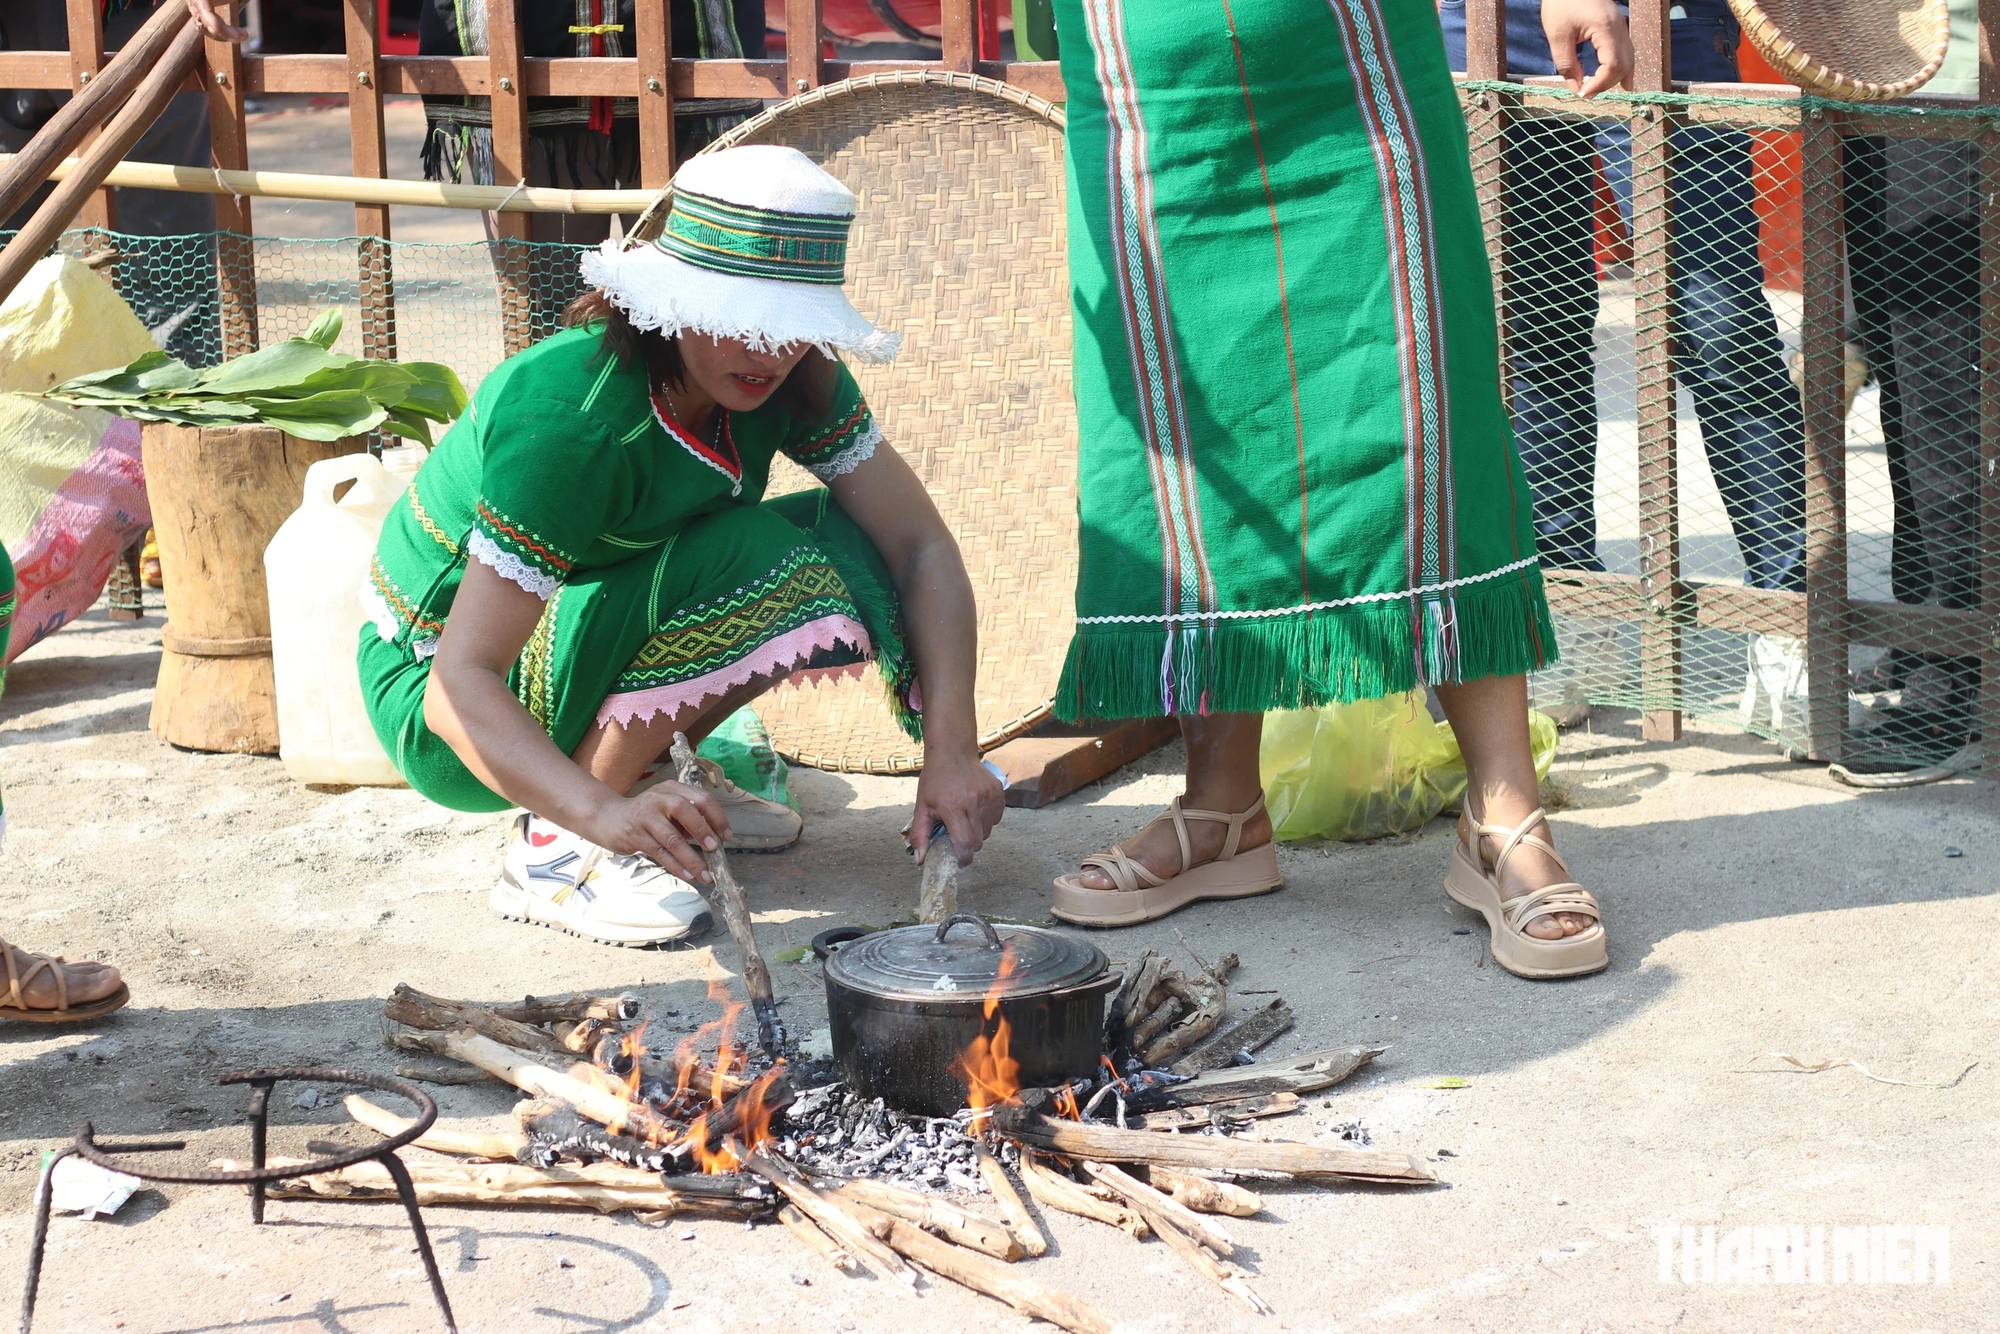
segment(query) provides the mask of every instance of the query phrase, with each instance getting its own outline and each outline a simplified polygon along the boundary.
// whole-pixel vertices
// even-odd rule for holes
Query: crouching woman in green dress
[[[358,650],[363,691],[379,737],[412,787],[441,804],[469,812],[522,806],[491,903],[500,915],[622,945],[664,943],[702,930],[708,917],[690,880],[706,881],[701,851],[723,847],[743,806],[673,782],[645,782],[680,731],[695,739],[782,679],[858,673],[874,660],[899,718],[926,749],[910,834],[919,857],[940,822],[964,860],[977,850],[1003,810],[1000,784],[978,761],[972,695],[977,637],[972,594],[958,549],[916,476],[889,447],[838,353],[874,362],[892,358],[899,340],[863,319],[840,291],[854,196],[794,149],[752,146],[694,158],[676,176],[671,210],[658,241],[586,253],[575,324],[492,372],[390,514],[364,596],[374,620]],[[826,487],[763,501],[769,470],[780,451],[815,474]]]

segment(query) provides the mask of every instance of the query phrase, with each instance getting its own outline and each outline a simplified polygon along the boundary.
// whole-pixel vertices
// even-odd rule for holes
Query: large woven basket
[[[1809,93],[1849,101],[1883,101],[1906,96],[1930,80],[1942,66],[1951,32],[1947,0],[1728,0],[1752,45],[1775,69]]]
[[[860,312],[903,334],[902,354],[891,365],[852,367],[889,440],[916,471],[960,545],[977,601],[980,636],[975,700],[981,749],[995,747],[1046,718],[1072,630],[1076,555],[1076,424],[1073,404],[1061,109],[1009,85],[964,74],[911,70],[832,84],[766,110],[705,151],[758,142],[796,147],[855,191],[859,208],[849,247],[846,291]],[[851,772],[908,773],[921,768],[921,749],[896,727],[885,705],[879,676],[771,692],[756,704],[781,755],[811,767]],[[818,484],[782,457],[772,471],[771,495]],[[639,237],[656,230],[664,210],[654,207],[634,230]]]

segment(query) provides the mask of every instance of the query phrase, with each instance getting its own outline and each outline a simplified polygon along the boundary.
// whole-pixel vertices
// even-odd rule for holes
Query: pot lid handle
[[[976,925],[984,934],[987,946],[994,951],[1000,951],[1003,947],[994,927],[982,917],[969,913],[957,913],[948,917],[939,924],[935,937],[936,943],[943,943],[947,932],[955,925],[966,923]]]

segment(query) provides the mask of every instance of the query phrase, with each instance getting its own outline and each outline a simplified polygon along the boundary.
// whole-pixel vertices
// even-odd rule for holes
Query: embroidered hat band
[[[753,208],[682,190],[675,191],[662,234],[654,242],[660,249],[698,267],[735,275],[838,285],[843,282],[848,237],[853,218]]]

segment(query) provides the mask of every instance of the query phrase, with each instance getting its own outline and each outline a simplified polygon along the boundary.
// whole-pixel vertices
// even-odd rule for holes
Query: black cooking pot
[[[824,961],[834,1056],[848,1084],[864,1097],[879,1097],[900,1111],[946,1117],[967,1104],[967,1081],[958,1068],[962,1054],[981,1036],[992,1038],[998,1025],[983,1014],[987,997],[999,986],[998,1016],[1010,1026],[1009,1056],[1018,1063],[1021,1086],[1046,1086],[1094,1074],[1101,1054],[1105,997],[1119,982],[1102,951],[1087,942],[1037,927],[1007,927],[1003,933],[973,914],[957,914],[940,923],[876,932],[844,945]],[[1003,982],[1002,960],[1012,961]]]

